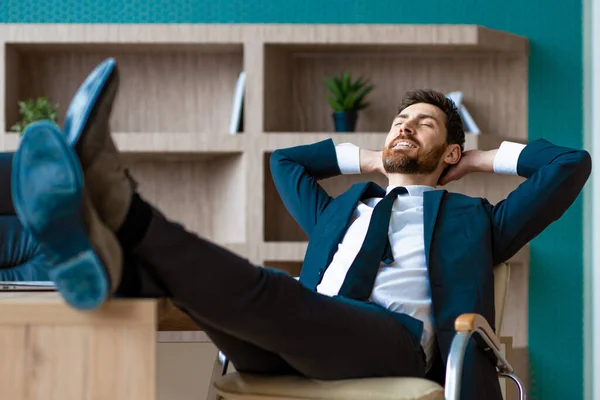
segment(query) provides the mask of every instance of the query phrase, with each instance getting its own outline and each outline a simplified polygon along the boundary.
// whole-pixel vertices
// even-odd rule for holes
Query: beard
[[[443,144],[423,152],[420,147],[415,155],[409,155],[407,149],[393,149],[396,143],[402,139],[398,139],[383,150],[383,164],[384,168],[387,173],[416,174],[428,174],[432,173],[438,168],[440,160],[448,144]]]

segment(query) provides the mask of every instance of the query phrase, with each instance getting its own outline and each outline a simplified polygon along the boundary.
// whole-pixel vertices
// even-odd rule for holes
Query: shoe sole
[[[75,308],[86,310],[96,308],[106,301],[109,293],[110,283],[104,266],[94,250],[86,234],[82,217],[83,178],[80,166],[75,154],[56,125],[49,122],[39,122],[28,126],[22,137],[19,150],[14,155],[12,173],[12,188],[13,200],[16,212],[23,225],[27,228],[49,254],[49,275],[58,291],[68,304]]]
[[[110,58],[105,60],[94,69],[80,86],[71,101],[67,110],[63,129],[68,141],[70,145],[74,147],[78,145],[81,137],[86,131],[89,123],[96,111],[103,98],[107,93],[113,82],[116,71],[116,62],[114,58]]]

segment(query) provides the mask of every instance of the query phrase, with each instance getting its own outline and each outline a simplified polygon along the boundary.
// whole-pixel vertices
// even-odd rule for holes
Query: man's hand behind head
[[[439,180],[438,184],[443,186],[453,181],[459,180],[469,173],[476,172],[493,172],[493,166],[494,158],[498,150],[483,151],[479,150],[470,150],[464,152],[460,160],[457,164],[450,167],[444,175]]]

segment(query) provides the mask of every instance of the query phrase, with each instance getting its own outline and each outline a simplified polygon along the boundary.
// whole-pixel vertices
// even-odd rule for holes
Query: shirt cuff
[[[343,143],[335,146],[336,155],[339,168],[342,174],[357,174],[361,173],[360,168],[360,148],[354,144],[348,143]]]
[[[519,157],[522,151],[526,146],[526,145],[519,143],[504,141],[499,148],[494,159],[493,168],[495,173],[517,175],[517,168]]]

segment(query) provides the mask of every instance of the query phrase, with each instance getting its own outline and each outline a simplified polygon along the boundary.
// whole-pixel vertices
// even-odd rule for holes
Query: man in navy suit
[[[52,123],[42,122],[28,126],[12,164],[12,204],[20,222],[37,247],[32,258],[42,257],[48,275],[68,303],[78,309],[95,309],[113,296],[168,297],[200,325],[240,371],[269,374],[298,374],[320,379],[396,376],[427,377],[441,381],[454,331],[454,319],[463,313],[480,313],[494,326],[493,266],[506,260],[565,212],[580,193],[591,171],[590,154],[539,140],[525,146],[505,141],[498,150],[463,152],[464,134],[456,108],[444,95],[427,89],[407,92],[380,151],[369,151],[350,144],[335,145],[331,140],[275,151],[271,158],[272,177],[286,207],[310,239],[299,281],[279,271],[258,267],[173,223],[136,192],[134,179],[127,174],[112,141],[108,122],[119,81],[115,60],[106,60],[88,77],[70,105],[62,132]],[[527,179],[505,199],[497,204],[436,188],[469,173],[478,171],[520,175]],[[467,349],[462,399],[501,399],[495,367],[474,340]],[[335,199],[323,190],[317,181],[345,173],[375,172],[388,176],[389,184],[385,189],[370,182],[356,184]]]

